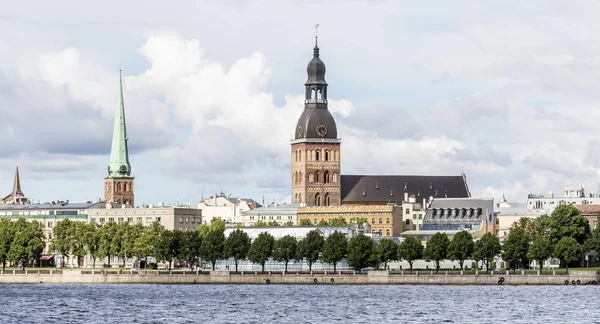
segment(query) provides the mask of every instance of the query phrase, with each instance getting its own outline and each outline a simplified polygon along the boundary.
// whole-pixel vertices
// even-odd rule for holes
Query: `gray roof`
[[[78,209],[76,210],[83,209],[87,209],[91,208],[100,203],[79,203],[57,204],[46,203],[42,204],[12,204],[0,206],[0,210],[37,210],[60,209]]]
[[[399,203],[403,201],[405,190],[409,195],[414,195],[417,202],[430,197],[437,198],[468,198],[470,195],[465,177],[461,175],[457,176],[438,176],[416,175],[399,175],[395,176],[387,175],[341,175],[341,195],[343,203],[356,202],[394,202]]]
[[[429,208],[477,208],[488,208],[493,207],[493,198],[437,198],[432,201]]]

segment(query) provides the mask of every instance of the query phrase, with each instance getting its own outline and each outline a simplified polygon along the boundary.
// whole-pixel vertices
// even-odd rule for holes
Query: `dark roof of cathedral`
[[[298,121],[296,129],[296,139],[319,139],[323,138],[330,139],[337,139],[337,127],[333,117],[329,110],[320,108],[307,108],[302,113]]]
[[[464,176],[438,176],[416,175],[341,175],[341,197],[343,203],[358,202],[395,202],[403,200],[405,191],[411,196],[414,195],[417,201],[431,197],[436,198],[467,198],[471,196]]]

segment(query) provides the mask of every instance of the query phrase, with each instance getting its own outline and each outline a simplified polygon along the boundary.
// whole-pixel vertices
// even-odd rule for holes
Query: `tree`
[[[198,231],[195,230],[191,231],[186,231],[182,233],[181,245],[179,251],[177,258],[181,260],[186,260],[192,270],[196,259],[200,254],[200,250],[202,243],[202,239],[200,236]]]
[[[297,252],[297,248],[298,244],[296,239],[290,235],[286,235],[275,242],[273,250],[273,257],[276,261],[285,263],[285,272],[287,272],[288,266],[289,261],[296,258]]]
[[[439,271],[440,265],[440,261],[446,259],[448,255],[448,249],[450,241],[445,233],[443,234],[438,232],[431,237],[427,242],[424,252],[424,257],[426,261],[433,261],[435,265],[436,273]]]
[[[329,222],[327,220],[323,219],[321,219],[318,223],[317,225],[320,226],[329,226]]]
[[[378,246],[375,249],[375,254],[379,263],[384,263],[384,269],[387,269],[387,265],[389,261],[393,261],[398,260],[398,244],[390,239],[381,239]]]
[[[496,255],[500,254],[501,248],[498,237],[488,232],[480,239],[480,243],[475,245],[473,256],[475,259],[483,261],[486,267],[486,271],[489,271],[489,267],[491,263]]]
[[[579,259],[579,257],[582,252],[582,248],[575,238],[571,237],[562,237],[557,243],[554,250],[554,256],[558,258],[564,262],[566,267],[568,273],[568,264]]]
[[[157,234],[159,235],[156,250],[157,248],[156,256],[157,260],[167,261],[169,265],[168,268],[169,272],[171,269],[173,260],[179,252],[181,236],[181,231],[172,231],[164,229]]]
[[[124,267],[127,259],[136,256],[135,244],[136,242],[144,232],[144,226],[139,222],[134,224],[126,223],[122,223],[118,225],[118,235],[122,236],[118,256],[122,258]]]
[[[249,259],[253,262],[261,265],[263,273],[265,270],[265,264],[273,254],[273,250],[275,242],[274,237],[270,234],[266,232],[263,232],[253,241],[249,250],[248,255]]]
[[[595,251],[600,252],[600,227],[596,227],[592,232],[590,236],[584,243],[583,248],[584,251]],[[598,260],[600,259],[600,253],[596,253],[595,259]],[[600,216],[597,216],[597,220],[600,221]]]
[[[466,231],[460,231],[454,235],[448,247],[448,257],[453,261],[458,260],[461,270],[463,269],[464,261],[472,256],[474,248],[474,243],[472,235]]]
[[[298,224],[300,226],[313,226],[313,225],[309,219],[301,219]]]
[[[23,268],[26,261],[39,260],[45,246],[44,240],[43,225],[39,222],[35,221],[31,222],[26,222],[23,218],[19,218],[13,225],[14,226],[15,234],[14,238],[7,256],[9,260],[15,262],[23,264]]]
[[[72,244],[71,240],[73,236],[72,226],[73,227],[75,222],[72,222],[67,218],[57,222],[53,229],[53,238],[50,246],[50,250],[54,251],[58,251],[63,257],[61,260],[63,267],[64,265],[64,259],[71,259],[71,252]]]
[[[589,223],[580,213],[578,209],[571,205],[560,205],[554,209],[550,217],[550,238],[554,246],[560,239],[567,237],[573,237],[579,244],[583,244],[589,232]]]
[[[2,271],[4,271],[6,266],[6,262],[8,259],[9,252],[15,235],[15,231],[13,223],[10,219],[4,218],[0,218],[0,260],[2,263]]]
[[[349,265],[359,270],[366,266],[370,265],[373,259],[373,240],[369,237],[362,234],[362,233],[349,240],[348,246],[348,261]]]
[[[294,225],[293,221],[289,220],[291,221],[288,221],[281,226],[291,227],[289,226],[294,226]]]
[[[95,267],[96,258],[101,257],[99,256],[100,240],[99,227],[93,223],[84,223],[86,224],[85,228],[84,243],[88,252],[92,258],[93,262],[93,269]]]
[[[86,240],[85,236],[87,231],[87,223],[83,222],[73,222],[71,228],[72,233],[71,244],[71,251],[73,255],[77,258],[77,265],[79,268],[79,260],[87,255],[88,251],[86,245]]]
[[[331,263],[334,268],[334,273],[337,269],[337,263],[347,256],[348,241],[345,235],[341,232],[335,231],[325,240],[324,245],[322,251],[322,261],[327,263]]]
[[[202,258],[211,262],[212,264],[212,269],[214,272],[216,265],[216,261],[223,257],[223,247],[225,239],[224,234],[224,227],[222,231],[220,227],[216,227],[210,230],[202,239],[202,242],[200,250],[200,254]]]
[[[304,239],[299,242],[298,247],[298,251],[301,258],[305,258],[309,266],[309,271],[312,271],[312,266],[318,259],[324,244],[324,240],[319,230],[315,229],[307,233],[307,235]]]
[[[110,267],[111,257],[118,253],[118,248],[116,244],[117,236],[117,226],[115,222],[107,222],[100,227],[99,232],[100,239],[99,246],[98,255],[102,258],[106,257],[108,260],[107,266]]]
[[[238,272],[238,266],[239,260],[244,260],[247,258],[249,250],[251,245],[251,241],[247,233],[239,229],[232,231],[224,242],[224,256],[228,258],[230,257],[234,258],[235,266],[235,271]]]
[[[424,257],[423,256],[424,248],[420,240],[412,236],[407,236],[403,242],[399,245],[398,250],[399,259],[403,259],[407,261],[410,267],[410,271],[413,271],[413,266],[414,260],[418,260]]]
[[[267,227],[268,225],[265,221],[259,220],[258,220],[251,226],[256,227]]]
[[[506,238],[502,247],[502,259],[505,261],[510,263],[520,261],[524,262],[527,257],[527,252],[529,248],[529,242],[525,230],[515,222],[511,228],[510,232]],[[512,269],[516,272],[517,265]]]
[[[343,217],[336,217],[338,218],[334,218],[329,221],[329,225],[332,226],[344,226],[348,225],[346,221]]]
[[[542,235],[549,235],[551,230],[551,219],[549,215],[545,214],[529,222],[529,227],[527,231],[529,237],[532,242],[535,237]]]
[[[198,226],[197,229],[200,234],[201,238],[205,236],[211,231],[224,232],[226,227],[224,221],[219,218],[212,218],[210,224],[203,224]]]
[[[536,260],[540,267],[540,273],[542,273],[543,267],[543,262],[551,257],[553,252],[553,248],[552,243],[549,237],[545,235],[539,235],[534,238],[533,242],[529,248],[527,256],[530,260]]]
[[[138,238],[136,239],[133,247],[135,255],[141,256],[141,259],[146,260],[150,256],[154,256],[158,262],[161,258],[160,243],[161,237],[166,229],[159,222],[155,221],[149,227],[144,227],[142,232]]]
[[[272,227],[277,227],[281,225],[276,221],[274,220],[269,222],[268,221],[267,226]]]

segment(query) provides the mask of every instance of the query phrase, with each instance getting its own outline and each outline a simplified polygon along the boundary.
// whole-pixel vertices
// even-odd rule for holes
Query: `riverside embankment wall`
[[[222,271],[199,273],[162,273],[155,271],[126,272],[74,271],[65,271],[61,273],[39,273],[34,270],[30,270],[25,273],[15,273],[8,271],[0,275],[0,284],[146,284],[329,284],[415,284],[452,285],[498,285],[501,279],[503,285],[553,285],[578,284],[587,284],[598,282],[598,273],[591,271],[573,271],[566,275],[532,275],[499,273],[493,274],[478,274],[442,273],[436,274],[429,271],[414,274],[390,273],[386,271],[372,271],[367,274],[356,274],[352,272],[342,273],[297,274],[293,273],[275,273],[232,274]]]

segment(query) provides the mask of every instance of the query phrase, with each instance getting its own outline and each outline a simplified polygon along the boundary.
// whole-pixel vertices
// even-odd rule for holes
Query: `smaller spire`
[[[13,190],[13,194],[18,194],[23,195],[21,188],[19,170],[17,165],[14,178]]]

